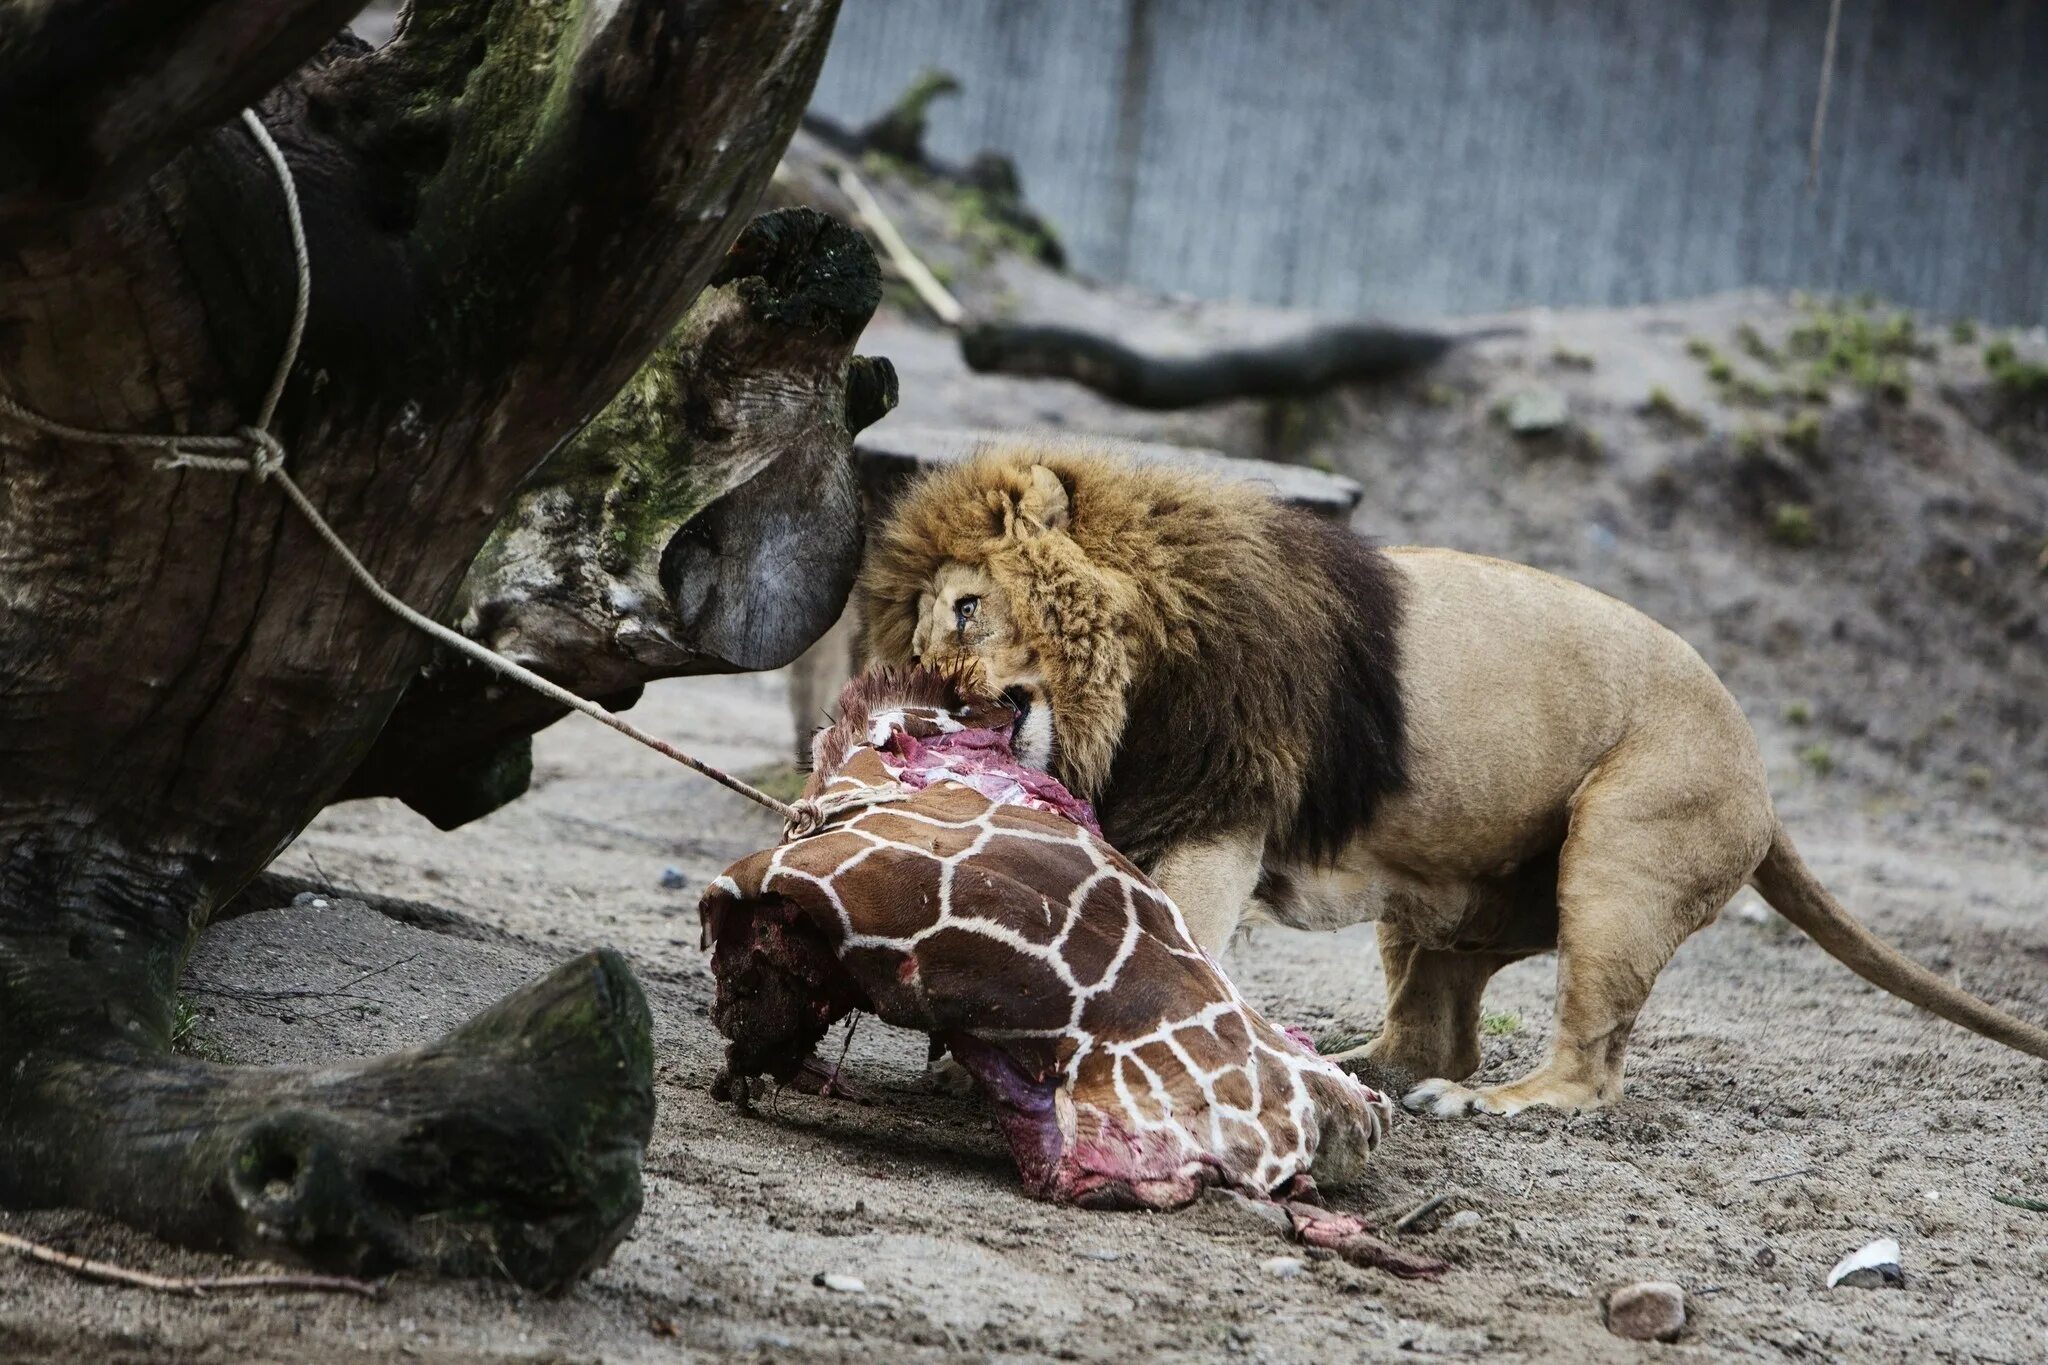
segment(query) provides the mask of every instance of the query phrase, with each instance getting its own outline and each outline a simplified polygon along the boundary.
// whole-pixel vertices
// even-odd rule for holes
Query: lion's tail
[[[1900,998],[1995,1041],[2037,1057],[2048,1058],[2048,1031],[2016,1018],[1971,995],[1899,953],[1864,927],[1824,888],[1781,828],[1751,882],[1771,906],[1861,977]]]

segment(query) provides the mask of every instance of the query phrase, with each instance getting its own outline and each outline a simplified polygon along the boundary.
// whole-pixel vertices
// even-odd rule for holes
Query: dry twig
[[[10,1233],[0,1231],[0,1246],[31,1260],[59,1267],[83,1278],[193,1297],[228,1291],[306,1291],[350,1293],[369,1298],[380,1298],[382,1290],[378,1284],[345,1277],[308,1274],[271,1274],[195,1277],[164,1276],[73,1255]]]

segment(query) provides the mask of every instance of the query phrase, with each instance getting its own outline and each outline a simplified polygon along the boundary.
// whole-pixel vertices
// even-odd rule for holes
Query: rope
[[[801,799],[790,808],[783,839],[788,842],[808,837],[821,831],[831,822],[847,812],[908,800],[919,794],[915,789],[900,787],[865,787],[852,792]]]
[[[609,710],[554,683],[409,606],[383,586],[346,545],[284,468],[286,451],[268,429],[297,358],[310,304],[310,260],[294,178],[279,147],[253,111],[245,109],[241,118],[276,173],[283,190],[294,250],[297,290],[293,318],[279,366],[265,394],[256,422],[228,435],[172,435],[94,432],[52,421],[0,393],[0,411],[49,436],[82,443],[167,452],[155,461],[158,468],[252,475],[258,483],[273,481],[375,600],[406,623],[482,665],[554,701],[595,720],[782,816],[787,823],[798,819],[797,809],[647,733]],[[209,455],[194,451],[236,452]]]

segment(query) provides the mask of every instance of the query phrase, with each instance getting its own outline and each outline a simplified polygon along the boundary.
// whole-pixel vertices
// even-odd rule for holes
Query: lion
[[[1905,1000],[2017,1050],[2048,1058],[2048,1032],[1998,1010],[1910,961],[1855,921],[1808,869],[1774,811],[1757,738],[1731,695],[1696,650],[1642,613],[1590,588],[1516,563],[1446,549],[1381,547],[1249,488],[1095,449],[999,445],[914,485],[876,534],[856,592],[867,654],[881,664],[975,659],[1020,709],[1020,748],[1050,755],[1051,771],[1099,809],[1106,835],[1176,900],[1200,944],[1219,956],[1241,925],[1264,921],[1316,930],[1375,920],[1388,993],[1383,1031],[1338,1058],[1415,1109],[1440,1117],[1599,1108],[1621,1096],[1627,1039],[1654,982],[1682,941],[1710,922],[1745,883],[1858,975]],[[1555,1027],[1545,1058],[1519,1080],[1477,1088],[1482,989],[1504,964],[1554,948],[1558,955]]]

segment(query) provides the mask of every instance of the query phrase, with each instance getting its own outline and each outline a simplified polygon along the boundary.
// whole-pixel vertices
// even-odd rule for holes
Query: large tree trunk
[[[445,614],[494,524],[529,477],[619,390],[718,268],[786,144],[823,58],[836,0],[617,0],[417,0],[394,43],[374,53],[346,38],[313,55],[359,0],[49,0],[0,13],[0,386],[47,417],[100,430],[228,432],[254,412],[288,326],[293,278],[279,186],[232,111],[253,102],[285,150],[304,200],[315,281],[309,329],[275,424],[291,474],[383,583],[421,609]],[[0,1204],[97,1208],[182,1240],[362,1272],[407,1264],[559,1287],[603,1258],[635,1216],[652,1104],[647,1008],[622,960],[588,954],[429,1048],[368,1064],[293,1073],[202,1066],[167,1055],[173,987],[193,934],[334,795],[365,757],[428,648],[362,591],[273,489],[242,478],[154,471],[144,457],[39,437],[0,418]]]

